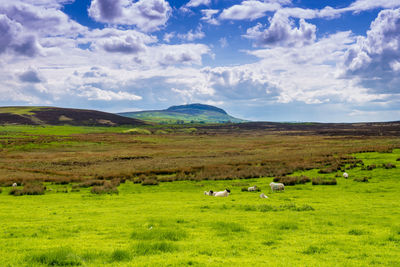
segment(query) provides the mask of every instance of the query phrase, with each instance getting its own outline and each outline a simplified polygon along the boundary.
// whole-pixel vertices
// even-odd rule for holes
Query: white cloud
[[[215,15],[219,13],[219,10],[211,9],[204,9],[200,11],[202,12],[203,17],[200,19],[210,24],[215,25],[219,25],[219,21],[215,18]]]
[[[357,42],[347,51],[344,66],[345,72],[344,77],[356,77],[360,79],[360,83],[364,86],[378,90],[389,92],[397,92],[400,85],[400,78],[398,74],[400,55],[400,8],[393,10],[384,10],[379,13],[377,18],[372,22],[366,37],[361,36],[357,38]]]
[[[132,2],[132,0],[92,0],[91,4],[88,10],[90,16],[97,21],[102,22],[123,25],[136,25],[141,31],[154,31],[158,30],[165,25],[169,18],[172,10],[168,2],[164,0],[140,0],[136,2]]]
[[[183,40],[187,40],[187,41],[191,42],[197,39],[201,39],[205,37],[205,33],[202,30],[202,28],[200,24],[194,32],[193,31],[192,29],[188,32],[185,34],[177,34],[177,37]]]
[[[81,91],[78,95],[78,96],[87,98],[89,100],[101,100],[105,101],[120,100],[126,100],[133,101],[142,99],[142,97],[129,93],[121,91],[116,92],[108,90],[104,90],[91,86],[85,86],[78,89]]]
[[[304,19],[300,19],[299,24],[299,28],[296,28],[293,21],[286,16],[278,12],[269,20],[270,24],[268,28],[264,29],[264,26],[259,23],[255,26],[247,30],[245,37],[249,39],[254,40],[256,45],[261,46],[274,46],[278,45],[285,46],[301,46],[315,42],[316,36],[316,26],[312,24],[307,23]]]
[[[219,41],[221,48],[224,48],[228,46],[228,43],[226,38],[224,37],[223,37],[219,39]]]
[[[207,6],[211,4],[211,0],[191,0],[185,5],[188,7],[197,7],[201,5],[205,5]]]
[[[233,6],[223,10],[221,14],[219,15],[219,19],[224,20],[254,20],[265,16],[267,11],[275,11],[281,8],[281,5],[277,2],[262,2],[254,0],[245,0],[241,4]]]

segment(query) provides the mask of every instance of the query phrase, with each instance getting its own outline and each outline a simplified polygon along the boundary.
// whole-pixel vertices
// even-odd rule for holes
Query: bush
[[[396,165],[395,165],[391,163],[385,163],[387,164],[383,164],[383,166],[385,169],[389,169],[396,168]]]
[[[46,188],[43,184],[39,183],[28,183],[24,185],[23,189],[12,188],[9,192],[10,195],[18,196],[25,195],[43,195],[46,189]]]
[[[0,193],[2,193],[2,188],[0,188]]]
[[[159,185],[159,181],[155,178],[146,178],[146,180],[145,178],[143,182],[142,180],[142,184],[143,186],[150,185]]]
[[[80,187],[84,187],[85,188],[93,186],[100,186],[104,185],[105,181],[103,180],[86,180],[88,181],[84,181],[77,185]]]
[[[101,186],[93,186],[91,190],[91,193],[96,194],[118,194],[118,189],[112,183],[108,182],[107,183],[103,183],[105,184]]]
[[[331,179],[323,179],[319,177],[317,178],[313,178],[312,181],[312,185],[336,185],[337,183],[336,179],[335,178]]]
[[[287,185],[289,186],[297,184],[304,184],[311,181],[307,176],[293,176],[289,177],[283,176],[285,177],[277,177],[272,180],[275,182],[283,183],[286,187]]]
[[[376,168],[376,165],[374,164],[370,165],[368,165],[367,168],[367,170],[372,170]]]
[[[357,182],[368,182],[369,180],[369,178],[368,177],[365,177],[361,178],[354,178],[353,180]]]

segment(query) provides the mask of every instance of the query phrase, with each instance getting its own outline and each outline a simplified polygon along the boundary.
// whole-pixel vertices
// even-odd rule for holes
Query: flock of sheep
[[[230,192],[230,190],[228,189],[226,189],[223,191],[214,192],[213,190],[207,191],[204,192],[205,195],[219,197],[225,197],[229,196]],[[285,189],[285,187],[283,183],[279,183],[271,182],[270,185],[272,191],[284,191]],[[249,187],[248,190],[250,192],[257,191],[257,186],[255,185],[256,186]],[[269,198],[264,193],[260,193],[260,198]]]
[[[205,195],[219,197],[228,197],[231,191],[228,189],[226,189],[223,191],[214,192],[213,190],[207,191],[204,192]],[[269,184],[271,188],[271,191],[284,191],[285,189],[285,187],[283,183],[278,183],[272,182]],[[247,191],[252,192],[257,190],[258,189],[256,185],[249,187]],[[260,193],[260,198],[269,198],[264,193]],[[343,175],[343,177],[347,179],[349,175],[347,174],[349,173],[344,172]]]

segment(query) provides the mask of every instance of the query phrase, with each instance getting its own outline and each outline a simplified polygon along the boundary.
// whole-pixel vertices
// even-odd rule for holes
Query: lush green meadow
[[[93,195],[88,188],[82,188],[77,192],[71,192],[71,185],[55,185],[47,182],[46,195],[16,197],[8,195],[9,188],[4,187],[0,197],[0,266],[76,265],[93,266],[105,265],[114,266],[176,266],[199,265],[219,266],[230,264],[234,266],[260,265],[275,266],[400,266],[400,168],[385,169],[379,166],[384,163],[396,164],[396,159],[400,157],[400,149],[392,153],[364,153],[355,155],[367,165],[376,164],[377,168],[363,171],[361,166],[348,170],[349,178],[337,177],[337,185],[312,185],[308,183],[303,185],[287,186],[284,193],[271,193],[268,185],[273,178],[212,181],[179,181],[152,186],[144,186],[128,181],[118,187],[119,194]],[[222,190],[229,187],[233,193],[227,198],[208,197],[202,193],[207,190]],[[242,187],[257,185],[270,197],[266,199],[259,198],[260,192],[241,192]],[[341,172],[320,175],[317,170],[309,170],[292,175],[306,174],[310,177],[333,177]],[[368,176],[370,182],[355,182],[352,178]]]
[[[146,126],[146,134],[127,132],[128,127],[24,126],[0,126],[0,266],[61,266],[72,265],[95,266],[224,266],[228,264],[235,266],[400,266],[400,165],[400,140],[397,136],[327,136],[293,131],[204,128],[195,131],[181,126],[166,127]],[[326,181],[336,179],[337,185],[314,185],[310,182],[286,187],[285,192],[270,192],[269,183],[274,179],[301,175]],[[226,198],[217,198],[204,195],[204,191],[218,191],[228,188],[233,192]],[[260,186],[261,192],[244,192],[243,189],[255,185]],[[270,198],[264,199],[258,197],[263,191]],[[349,179],[342,178],[343,170],[349,173]],[[19,183],[16,189],[10,186],[15,182]],[[23,195],[37,192],[44,195]]]

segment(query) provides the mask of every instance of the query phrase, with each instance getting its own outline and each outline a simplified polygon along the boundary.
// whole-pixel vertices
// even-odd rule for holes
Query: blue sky
[[[26,0],[0,1],[0,105],[39,105],[94,109],[113,112],[159,109],[186,103],[202,103],[215,105],[240,118],[268,121],[309,121],[332,122],[383,121],[400,120],[400,0],[315,1],[309,0],[138,0]]]

